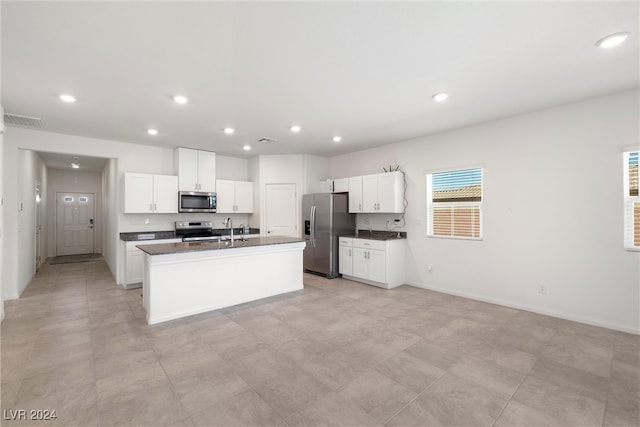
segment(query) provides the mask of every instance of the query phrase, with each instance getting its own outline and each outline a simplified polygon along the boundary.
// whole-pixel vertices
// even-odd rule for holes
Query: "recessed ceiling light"
[[[341,136],[335,136],[331,139],[333,139],[333,142],[341,142],[342,138]]]
[[[441,92],[433,95],[432,97],[435,101],[440,102],[444,101],[448,98],[448,94],[443,92]]]
[[[150,128],[146,130],[149,135],[156,135],[158,134],[158,130],[157,129]]]
[[[71,167],[75,169],[78,169],[80,167],[78,163],[71,163]]]
[[[617,33],[611,34],[599,40],[595,45],[601,48],[611,48],[619,45],[627,39],[630,34],[629,32],[621,32]]]
[[[76,99],[74,96],[67,94],[63,94],[58,97],[63,101],[68,103],[72,103],[76,101]]]
[[[243,150],[248,151],[250,151],[252,147],[249,145],[244,145],[243,148]]]
[[[230,127],[226,127],[228,128],[224,128],[224,133],[230,135],[234,133],[235,131],[235,129]]]
[[[290,131],[295,133],[300,132],[301,128],[301,126],[297,125],[293,125],[290,127]]]
[[[188,102],[188,98],[182,95],[177,95],[173,98],[176,103],[181,104],[185,104]]]

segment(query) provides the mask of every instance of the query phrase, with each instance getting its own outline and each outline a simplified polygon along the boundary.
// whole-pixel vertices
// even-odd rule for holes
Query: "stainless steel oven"
[[[179,191],[179,212],[184,213],[216,213],[217,201],[216,193],[185,191]]]

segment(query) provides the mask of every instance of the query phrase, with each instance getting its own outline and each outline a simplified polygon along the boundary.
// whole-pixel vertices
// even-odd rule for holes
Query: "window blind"
[[[481,238],[482,178],[483,172],[481,168],[458,170],[427,174],[427,187],[428,235],[442,237]]]

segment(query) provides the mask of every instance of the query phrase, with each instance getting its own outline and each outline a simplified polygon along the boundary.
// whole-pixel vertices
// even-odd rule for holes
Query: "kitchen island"
[[[147,324],[154,324],[297,290],[303,289],[303,261],[304,240],[290,237],[261,237],[243,240],[186,242],[148,245],[143,244],[136,246],[144,252],[143,305],[147,313]]]

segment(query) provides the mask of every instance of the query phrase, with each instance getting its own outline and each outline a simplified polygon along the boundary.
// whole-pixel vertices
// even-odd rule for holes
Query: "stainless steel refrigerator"
[[[338,239],[340,235],[355,234],[355,214],[348,213],[348,194],[318,193],[303,195],[302,206],[302,212],[304,236],[307,244],[303,254],[303,263],[305,271],[321,274],[329,278],[339,277],[338,264],[338,256],[339,250]]]

